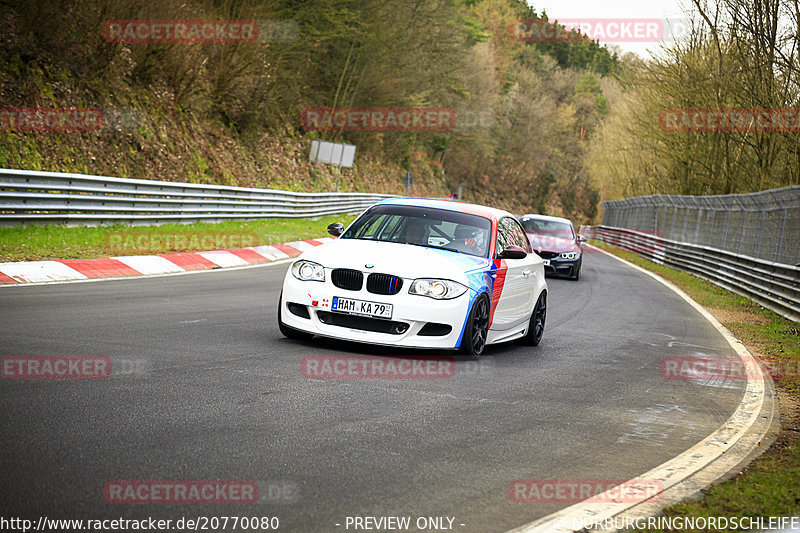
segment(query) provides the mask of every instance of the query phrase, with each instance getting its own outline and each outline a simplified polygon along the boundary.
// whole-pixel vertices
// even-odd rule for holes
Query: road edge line
[[[658,275],[613,254],[591,245],[587,245],[649,276],[670,289],[683,299],[712,325],[735,351],[747,368],[756,368],[759,375],[754,377],[749,375],[742,399],[734,412],[724,424],[701,441],[682,453],[643,474],[636,479],[656,480],[662,482],[662,490],[641,502],[615,501],[613,489],[595,497],[601,502],[579,502],[554,513],[507,531],[506,533],[569,533],[577,531],[618,531],[616,527],[604,528],[603,523],[623,516],[631,519],[652,516],[672,502],[684,499],[722,478],[751,455],[768,433],[776,414],[775,397],[772,380],[765,376],[755,358],[744,345],[708,311],[677,286]],[[724,471],[714,472],[713,467],[727,454],[727,461]],[[741,442],[746,445],[746,450],[732,449]],[[769,418],[767,423],[758,424],[762,418]],[[755,435],[748,435],[755,426]],[[587,527],[593,524],[600,527]]]

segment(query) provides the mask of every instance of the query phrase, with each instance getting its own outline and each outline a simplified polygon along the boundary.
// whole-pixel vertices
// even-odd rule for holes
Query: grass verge
[[[88,227],[69,227],[61,225],[23,226],[0,228],[0,262],[45,260],[155,254],[237,248],[274,244],[325,236],[327,226],[334,222],[350,223],[356,216],[350,215],[335,215],[313,219],[275,219],[248,221],[228,221],[217,223],[167,224],[156,226],[129,226],[119,225]]]
[[[775,443],[763,454],[730,480],[709,486],[698,501],[686,501],[664,509],[663,515],[674,517],[766,517],[797,516],[800,512],[800,383],[798,368],[800,361],[800,324],[791,321],[747,299],[700,278],[650,261],[634,254],[598,241],[590,241],[594,245],[655,273],[675,284],[710,312],[744,344],[758,359],[785,371],[774,378],[781,403],[781,430]],[[718,531],[715,529],[643,529],[639,531]]]

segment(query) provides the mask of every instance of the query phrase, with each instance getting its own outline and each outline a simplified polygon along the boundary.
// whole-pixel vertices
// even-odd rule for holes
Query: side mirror
[[[327,228],[327,232],[334,237],[339,237],[344,231],[344,225],[341,223],[331,223]]]
[[[582,243],[587,241],[588,240],[585,236],[581,235],[578,235],[578,242]]]
[[[527,256],[527,252],[522,248],[518,246],[514,245],[510,245],[502,251],[498,258],[503,259],[523,259]]]

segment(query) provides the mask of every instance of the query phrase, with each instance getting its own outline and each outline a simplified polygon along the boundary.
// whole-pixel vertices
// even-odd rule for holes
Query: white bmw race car
[[[278,308],[278,321],[281,332],[291,339],[308,339],[315,335],[368,343],[415,348],[456,349],[474,357],[480,356],[486,345],[517,339],[526,344],[539,345],[545,325],[547,288],[542,260],[532,252],[527,236],[519,223],[510,213],[492,208],[451,201],[403,198],[385,200],[367,209],[345,230],[342,224],[333,224],[327,229],[336,239],[307,251],[295,260],[286,274]]]

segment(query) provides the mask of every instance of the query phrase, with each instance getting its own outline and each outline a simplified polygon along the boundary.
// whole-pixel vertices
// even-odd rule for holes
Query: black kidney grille
[[[552,259],[558,257],[560,254],[556,252],[540,251],[542,252],[538,252],[538,255],[543,259]]]
[[[357,270],[349,269],[333,269],[331,275],[331,280],[336,287],[343,289],[356,291],[361,290],[363,283],[363,273]]]
[[[401,290],[403,283],[403,279],[393,275],[373,273],[368,276],[367,281],[367,290],[371,293],[387,295],[392,295],[396,294]]]

